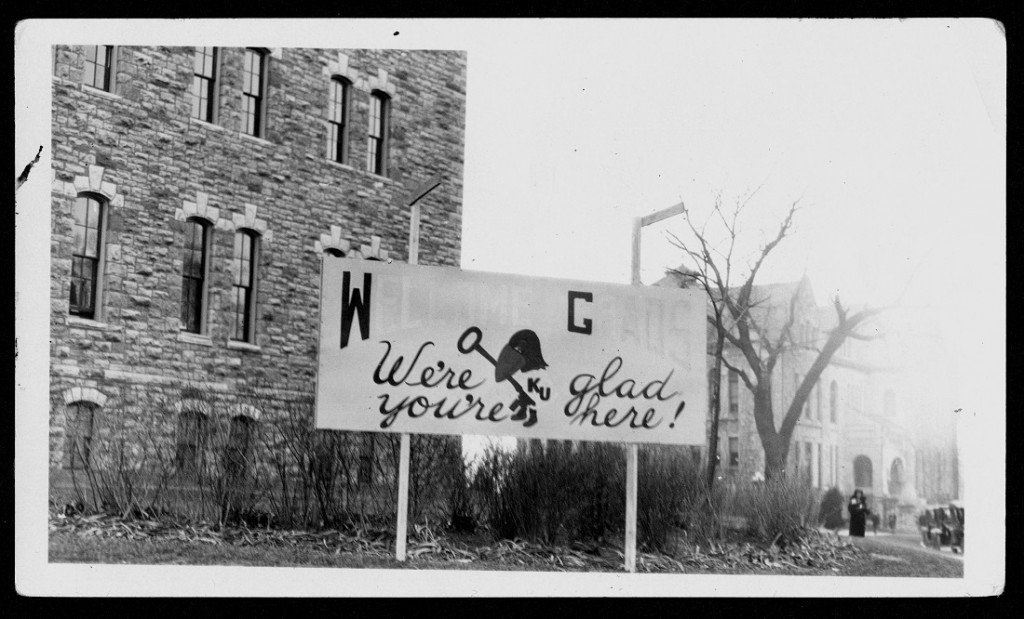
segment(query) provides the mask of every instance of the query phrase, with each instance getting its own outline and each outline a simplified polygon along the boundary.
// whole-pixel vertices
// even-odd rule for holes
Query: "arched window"
[[[112,93],[114,84],[114,74],[113,70],[114,58],[114,47],[107,45],[100,45],[96,46],[85,46],[84,84],[91,87]]]
[[[206,318],[207,296],[206,285],[208,266],[210,225],[198,218],[189,218],[185,223],[183,253],[181,319],[181,329],[193,333],[204,333],[206,329]]]
[[[390,105],[390,100],[385,93],[376,90],[371,93],[370,102],[369,124],[367,158],[367,169],[371,172],[383,176],[387,175],[387,160]]]
[[[91,402],[80,401],[69,404],[66,410],[64,467],[74,469],[88,469],[91,462],[92,440],[94,429],[97,405]]]
[[[345,253],[340,249],[332,247],[329,247],[324,250],[324,254],[333,257],[345,258]]]
[[[191,117],[200,120],[211,123],[215,122],[216,79],[217,47],[196,47],[193,64],[193,77],[190,92],[192,100]]]
[[[836,423],[838,416],[838,408],[839,390],[837,382],[833,380],[830,385],[829,403],[830,419],[831,423]]]
[[[328,157],[337,163],[348,164],[348,132],[350,85],[346,79],[335,76],[331,78],[328,111],[329,132],[328,137]]]
[[[872,461],[866,455],[859,455],[854,460],[854,482],[856,487],[861,488],[870,488],[873,483]]]
[[[97,300],[100,290],[102,263],[104,203],[90,195],[78,195],[72,209],[73,219],[72,263],[71,282],[69,298],[69,313],[86,318],[95,318],[97,313]]]
[[[255,338],[256,284],[256,266],[258,247],[256,232],[242,229],[235,233],[233,256],[233,286],[232,309],[233,314],[232,339],[243,342],[253,342]]]
[[[243,77],[243,122],[242,129],[243,133],[257,137],[263,137],[265,128],[266,70],[266,51],[252,48],[247,48],[244,54]]]
[[[188,475],[195,475],[200,468],[204,452],[205,441],[208,431],[208,416],[197,410],[185,410],[178,415],[175,461],[178,470]]]

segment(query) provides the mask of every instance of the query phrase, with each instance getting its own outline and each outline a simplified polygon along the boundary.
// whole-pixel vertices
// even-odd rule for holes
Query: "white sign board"
[[[465,271],[448,267],[429,267],[325,257],[322,275],[316,425],[321,429],[439,434],[509,435],[519,437],[672,444],[703,444],[707,409],[705,297],[698,291],[618,285]]]

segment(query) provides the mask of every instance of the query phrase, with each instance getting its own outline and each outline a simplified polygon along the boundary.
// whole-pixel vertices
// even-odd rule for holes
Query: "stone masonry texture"
[[[259,390],[284,398],[312,398],[315,386],[320,268],[325,237],[352,255],[408,260],[409,191],[437,174],[443,183],[421,201],[420,264],[459,266],[460,254],[464,141],[466,53],[460,51],[269,49],[265,128],[262,139],[241,134],[243,48],[219,48],[214,123],[190,119],[194,47],[116,47],[112,93],[84,87],[85,48],[78,46],[54,47],[51,281],[51,397],[56,402],[70,403],[78,393],[99,393],[110,408],[126,391],[142,389],[172,400],[181,397],[183,384],[226,395]],[[98,195],[105,201],[101,292],[93,321],[69,315],[73,202],[82,192]],[[207,217],[212,225],[205,334],[182,335],[180,317],[185,219],[190,216]],[[259,232],[254,342],[247,346],[231,344],[233,252],[234,232],[244,227]],[[331,162],[327,155],[327,110],[331,73],[340,73],[352,82],[349,127],[349,165]],[[370,94],[376,88],[391,96],[387,176],[366,171]],[[51,411],[51,466],[59,466],[63,456],[65,423],[56,404]]]

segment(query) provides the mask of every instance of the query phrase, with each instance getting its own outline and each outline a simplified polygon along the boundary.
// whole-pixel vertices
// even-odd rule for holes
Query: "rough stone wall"
[[[406,260],[409,217],[405,199],[411,189],[437,173],[443,184],[422,200],[420,264],[459,266],[465,107],[465,53],[453,51],[278,49],[268,50],[268,84],[264,139],[240,134],[243,48],[220,48],[215,123],[190,119],[193,47],[117,47],[112,93],[83,87],[84,49],[76,46],[56,46],[54,58],[52,123],[53,137],[51,280],[51,392],[57,401],[72,388],[91,388],[115,400],[130,385],[173,399],[185,383],[227,395],[254,390],[291,399],[312,394],[315,385],[320,267],[324,238],[356,255]],[[105,199],[101,293],[94,321],[68,316],[71,262],[72,204],[81,192],[94,192]],[[181,334],[180,313],[185,218],[203,216],[212,223],[206,330],[202,336]],[[259,233],[254,345],[231,344],[232,253],[235,230],[246,227]],[[341,71],[352,83],[348,166],[327,159],[327,115],[330,75]],[[370,90],[381,89],[391,95],[389,164],[386,177],[365,171]],[[51,414],[51,465],[61,462],[65,424],[56,406]]]

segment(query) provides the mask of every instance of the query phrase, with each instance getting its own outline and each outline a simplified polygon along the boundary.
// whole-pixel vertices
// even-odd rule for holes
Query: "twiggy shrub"
[[[800,539],[808,528],[817,524],[819,500],[818,492],[803,481],[785,478],[754,482],[743,482],[732,487],[726,500],[727,510],[739,514],[745,519],[748,532],[764,542],[773,542],[782,546]]]
[[[675,550],[676,532],[683,531],[689,540],[701,543],[718,535],[717,510],[704,482],[701,463],[693,459],[689,451],[676,447],[650,445],[642,447],[639,452],[637,513],[638,521],[638,542],[645,547],[661,551]]]
[[[568,443],[552,441],[545,450],[536,445],[530,449],[508,453],[495,449],[486,450],[472,482],[473,495],[480,505],[479,515],[495,537],[509,539],[520,537],[548,543],[558,540],[604,542],[610,534],[621,534],[625,519],[625,455],[621,445],[598,443],[581,443],[574,450]],[[637,509],[638,542],[642,547],[670,551],[678,533],[684,532],[692,539],[703,540],[718,533],[718,521],[713,502],[702,481],[700,464],[692,460],[688,452],[671,448],[645,447],[640,450]]]
[[[61,495],[69,484],[73,502],[85,509],[157,517],[221,522],[238,521],[294,527],[393,526],[397,502],[399,436],[319,430],[315,428],[312,397],[279,398],[269,389],[237,393],[213,392],[194,383],[181,385],[173,400],[126,386],[100,410],[90,405],[65,406],[59,397],[52,404],[67,433],[64,463],[53,472],[58,487],[51,493]],[[458,438],[413,436],[410,472],[410,519],[446,520],[462,464]]]

